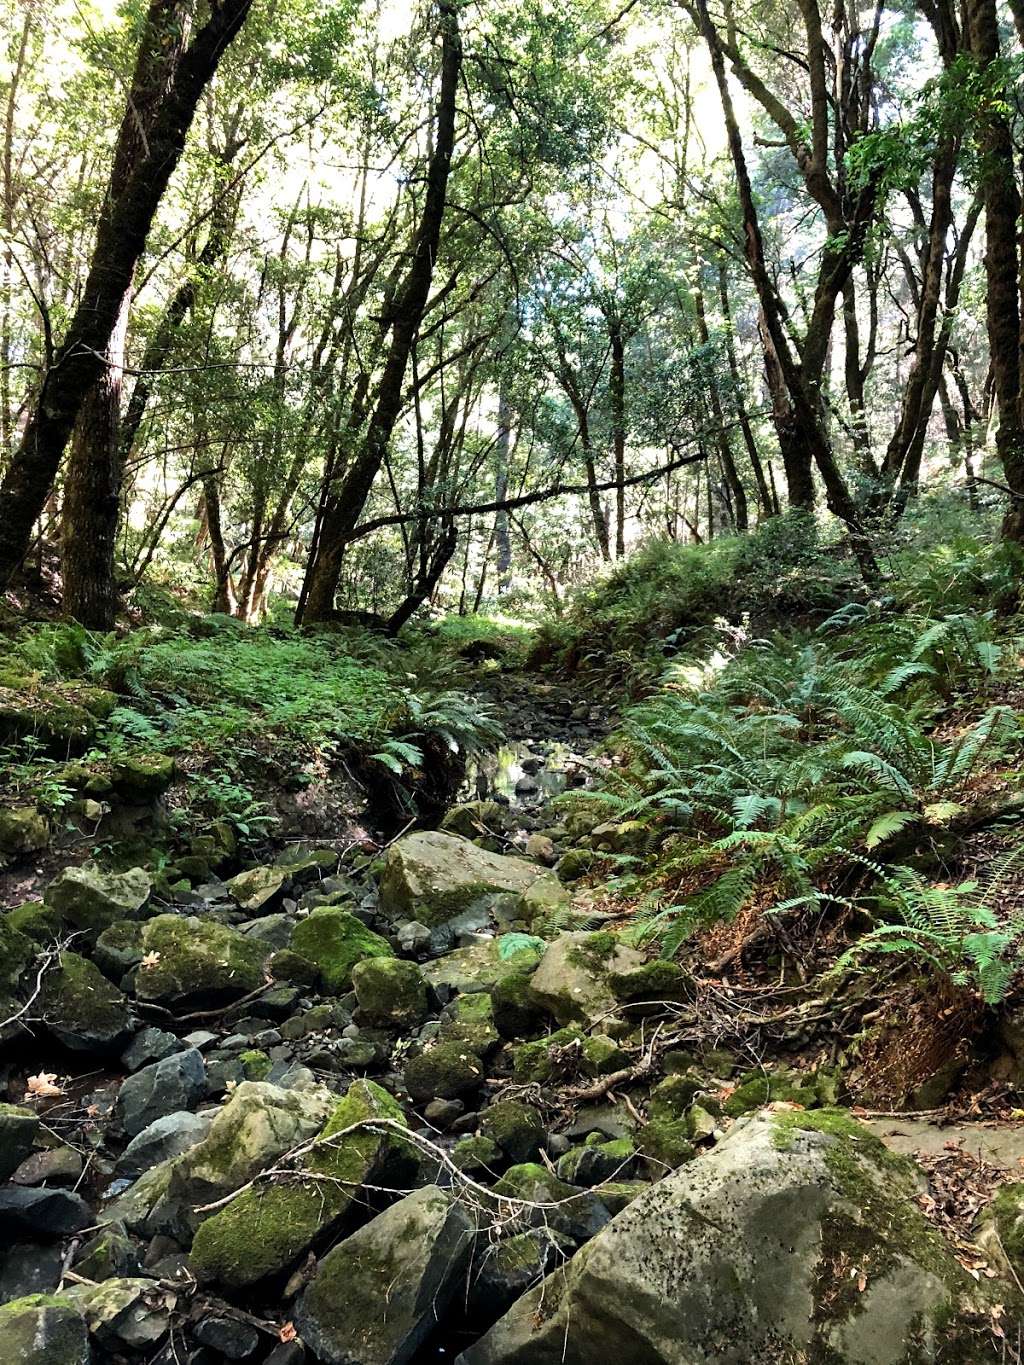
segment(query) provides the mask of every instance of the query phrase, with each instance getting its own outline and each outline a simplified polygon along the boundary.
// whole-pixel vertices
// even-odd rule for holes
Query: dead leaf
[[[64,1092],[61,1087],[56,1084],[57,1078],[56,1073],[41,1072],[27,1078],[27,1093],[38,1098],[61,1096]]]
[[[293,1322],[288,1321],[279,1329],[279,1338],[282,1343],[287,1343],[293,1341],[296,1337],[297,1333]]]
[[[144,968],[150,968],[155,967],[159,963],[161,955],[158,951],[152,951],[147,953],[142,957],[140,965]]]

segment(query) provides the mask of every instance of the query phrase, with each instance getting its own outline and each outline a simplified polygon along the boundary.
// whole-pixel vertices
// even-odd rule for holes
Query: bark
[[[993,101],[985,114],[979,134],[983,159],[983,191],[986,227],[987,324],[998,419],[996,444],[1012,502],[1002,525],[1005,538],[1024,543],[1024,412],[1022,405],[1021,256],[1017,232],[1022,200],[1017,186],[1012,132],[1007,115]],[[1000,57],[998,18],[995,0],[968,0],[968,15],[971,46],[977,65],[986,72]]]
[[[11,383],[11,364],[13,356],[12,317],[12,279],[14,264],[13,242],[17,201],[20,196],[14,169],[14,140],[19,89],[26,65],[34,17],[33,6],[26,5],[18,47],[7,89],[4,124],[4,142],[2,159],[3,189],[2,220],[5,243],[0,280],[0,464],[11,448],[14,428]]]
[[[121,194],[107,194],[99,219],[92,258],[82,295],[63,340],[46,370],[20,442],[0,488],[0,588],[7,585],[19,567],[30,544],[33,526],[45,505],[86,394],[104,366],[104,358],[160,201],[181,154],[201,95],[214,74],[224,52],[239,31],[253,0],[221,0],[195,35],[178,64],[171,86],[152,120],[143,151]],[[119,146],[110,182],[115,183],[120,164]],[[155,0],[151,10],[161,11],[161,0]],[[122,140],[129,135],[122,125]]]
[[[505,382],[501,381],[499,389],[497,421],[496,461],[495,500],[500,503],[504,501],[508,492],[509,461],[511,442],[511,412]],[[495,515],[493,527],[493,538],[496,549],[496,563],[499,597],[509,591],[512,560],[512,551],[507,509],[499,508]]]
[[[717,442],[725,481],[730,494],[732,519],[737,530],[746,531],[749,525],[749,517],[746,493],[733,455],[729,434],[726,430],[722,401],[715,376],[709,370],[707,374],[708,396],[714,422],[717,429]],[[694,290],[695,311],[699,338],[703,346],[707,347],[711,337],[707,324],[703,293],[699,287]]]
[[[762,516],[777,515],[780,511],[777,498],[769,488],[760,456],[754,437],[744,398],[744,389],[737,358],[728,288],[727,268],[724,262],[720,262],[718,268],[719,301],[726,330],[726,348],[730,374],[734,390],[740,431],[754,475]]]
[[[332,612],[347,536],[355,527],[382,464],[401,410],[404,378],[412,348],[425,311],[437,256],[455,140],[456,98],[462,61],[462,50],[455,5],[445,0],[439,6],[442,37],[441,81],[433,150],[428,164],[423,211],[415,239],[412,262],[394,304],[390,321],[391,339],[379,385],[376,404],[361,446],[349,467],[331,507],[325,513],[320,530],[316,562],[311,567],[303,615],[305,621],[327,620]]]
[[[414,587],[388,620],[386,630],[389,635],[396,635],[402,627],[433,594],[445,569],[455,553],[458,539],[457,528],[453,525],[447,528],[423,568]]]
[[[625,484],[626,410],[625,385],[625,352],[622,321],[613,310],[609,315],[610,366],[609,377],[609,396],[611,413],[615,483],[615,552],[617,560],[625,556]]]

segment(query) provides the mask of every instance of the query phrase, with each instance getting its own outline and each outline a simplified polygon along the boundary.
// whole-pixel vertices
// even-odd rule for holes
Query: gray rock
[[[466,1211],[438,1186],[425,1186],[394,1205],[326,1254],[299,1305],[294,1319],[304,1341],[326,1365],[404,1365],[415,1355],[457,1288],[470,1252],[475,1226]],[[382,1312],[381,1293],[387,1294],[387,1312]]]
[[[18,1186],[7,1186],[0,1190],[0,1233],[13,1239],[28,1237],[45,1238],[68,1236],[89,1225],[94,1220],[89,1207],[79,1195],[61,1189],[41,1189]]]
[[[116,1170],[119,1175],[134,1178],[161,1162],[186,1152],[206,1136],[214,1117],[214,1110],[197,1115],[184,1110],[163,1115],[155,1120],[135,1136],[117,1161]]]
[[[189,1045],[181,1040],[173,1034],[155,1027],[145,1027],[137,1034],[123,1053],[121,1059],[125,1067],[131,1072],[138,1071],[143,1067],[162,1060],[176,1053],[184,1051]]]
[[[231,1361],[248,1359],[258,1350],[261,1340],[259,1332],[242,1319],[224,1314],[207,1313],[193,1329],[193,1335],[199,1343],[219,1353],[220,1358]]]
[[[69,1304],[48,1299],[41,1300],[34,1295],[0,1306],[0,1339],[2,1343],[4,1365],[89,1365],[91,1357],[86,1325],[82,1317]]]
[[[114,1278],[95,1286],[77,1286],[68,1293],[84,1317],[90,1332],[100,1345],[112,1350],[142,1351],[154,1345],[167,1332],[171,1314],[176,1305],[176,1295],[151,1278]]]
[[[30,1186],[45,1184],[74,1184],[82,1174],[83,1162],[81,1155],[73,1148],[64,1145],[34,1152],[22,1162],[12,1176],[13,1183]]]
[[[431,930],[425,925],[416,920],[412,920],[400,926],[397,932],[397,942],[401,951],[413,955],[427,951],[431,941]]]
[[[66,950],[60,956],[60,968],[46,974],[38,1000],[37,1009],[55,1039],[70,1050],[78,1052],[117,1053],[123,1049],[133,1026],[127,1001],[120,991],[106,979],[92,961]]]
[[[194,1047],[143,1068],[126,1079],[119,1091],[114,1111],[114,1120],[129,1137],[135,1137],[156,1120],[166,1115],[195,1107],[206,1095],[206,1067],[201,1053]]]
[[[9,1246],[0,1256],[0,1304],[32,1294],[48,1294],[53,1292],[60,1281],[64,1258],[63,1248],[59,1242],[45,1246],[32,1243],[20,1242]]]
[[[639,952],[618,942],[608,933],[563,932],[548,947],[541,962],[530,983],[532,996],[562,1024],[578,1021],[592,1022],[611,1013],[618,1005],[607,980],[611,974],[624,972],[642,965],[644,960]]]
[[[40,1119],[34,1112],[26,1108],[0,1102],[0,1180],[6,1180],[30,1153],[40,1126]]]
[[[52,906],[72,925],[82,930],[102,930],[117,920],[133,918],[148,900],[152,887],[151,877],[144,869],[134,868],[122,873],[105,872],[92,865],[66,868],[45,892],[45,902]]]
[[[485,1337],[458,1358],[463,1365],[590,1365],[598,1359],[694,1365],[821,1359],[868,1365],[936,1361],[944,1351],[977,1362],[1001,1359],[986,1331],[974,1340],[970,1310],[991,1305],[993,1290],[972,1280],[918,1208],[912,1170],[852,1119],[833,1111],[806,1112],[795,1110],[762,1113],[738,1123],[717,1148],[642,1193],[560,1273],[521,1298]],[[1009,1305],[1016,1295],[1003,1284],[997,1297]],[[1018,1318],[1019,1304],[1013,1303],[1008,1319]]]

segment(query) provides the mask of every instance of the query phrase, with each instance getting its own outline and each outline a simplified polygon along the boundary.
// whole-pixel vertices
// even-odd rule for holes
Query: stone
[[[617,970],[608,973],[608,984],[616,1001],[633,1006],[641,1004],[656,1010],[660,1001],[679,1002],[688,999],[692,989],[692,980],[676,963],[659,959],[621,971]]]
[[[228,879],[224,884],[229,893],[238,905],[251,913],[268,910],[279,896],[290,875],[282,867],[257,867]]]
[[[448,810],[441,822],[440,829],[446,833],[460,836],[468,840],[479,840],[499,842],[511,834],[516,826],[509,808],[489,799],[458,804]]]
[[[40,1117],[30,1109],[6,1103],[0,1103],[0,1180],[7,1180],[30,1154],[40,1127]]]
[[[127,1000],[90,960],[68,951],[60,953],[59,967],[44,976],[36,1007],[38,1013],[55,1039],[70,1050],[77,1052],[115,1054],[121,1051],[133,1027]]]
[[[539,879],[551,875],[527,859],[492,853],[462,838],[441,832],[421,831],[403,836],[387,850],[380,882],[380,911],[396,925],[415,919],[434,929],[457,921],[469,911],[487,907],[496,895],[508,893],[522,898]]]
[[[196,1341],[217,1353],[219,1358],[232,1361],[249,1359],[259,1348],[262,1339],[257,1329],[238,1317],[207,1312],[195,1326],[192,1333]]]
[[[579,1020],[592,1023],[615,1010],[617,1002],[609,983],[609,977],[643,965],[643,958],[637,951],[624,945],[608,931],[590,932],[562,932],[548,947],[530,983],[533,996],[563,1025]]]
[[[470,1253],[475,1228],[469,1214],[446,1192],[433,1184],[411,1193],[325,1255],[297,1308],[294,1321],[303,1339],[326,1365],[406,1365],[415,1355],[455,1294]],[[379,1311],[386,1300],[387,1312]]]
[[[0,855],[20,856],[36,852],[46,847],[49,842],[50,833],[47,819],[33,806],[0,808]]]
[[[0,1304],[29,1295],[55,1293],[60,1282],[64,1264],[64,1254],[62,1244],[58,1242],[45,1245],[34,1242],[8,1243],[0,1254]]]
[[[74,1263],[77,1273],[90,1280],[100,1282],[115,1278],[133,1277],[139,1274],[141,1267],[138,1248],[121,1225],[115,1224],[98,1232],[83,1245]]]
[[[470,1048],[458,1042],[441,1042],[408,1061],[404,1073],[405,1086],[411,1098],[416,1102],[425,1102],[434,1098],[454,1099],[477,1088],[484,1080],[484,1071],[480,1060]]]
[[[229,1003],[257,989],[265,980],[263,967],[269,952],[265,946],[214,920],[163,914],[146,921],[142,937],[143,957],[135,978],[135,991],[140,1000],[174,1009],[212,1008]]]
[[[291,1182],[256,1184],[200,1225],[191,1250],[191,1265],[201,1281],[216,1281],[233,1289],[243,1289],[286,1269],[319,1237],[335,1226],[357,1197],[363,1182],[381,1183],[385,1168],[401,1145],[401,1138],[386,1131],[344,1132],[355,1124],[375,1117],[405,1127],[401,1107],[380,1087],[369,1081],[355,1081],[336,1107]]]
[[[105,872],[90,864],[65,869],[48,887],[44,899],[70,924],[79,929],[99,932],[115,921],[134,918],[148,901],[152,888],[152,879],[143,868],[134,868],[122,873]]]
[[[32,939],[16,927],[11,921],[11,915],[0,915],[0,989],[0,1000],[9,999],[9,993],[17,989],[22,974],[36,956],[37,949]]]
[[[529,836],[525,845],[526,857],[550,867],[556,863],[558,855],[553,840],[547,835],[540,833],[534,833]]]
[[[414,955],[428,951],[432,936],[430,928],[416,920],[412,920],[400,926],[397,932],[396,939],[399,947],[403,952]]]
[[[483,1135],[468,1135],[457,1140],[451,1151],[452,1162],[461,1171],[472,1174],[494,1175],[507,1164],[501,1150],[493,1140]]]
[[[590,1142],[580,1147],[574,1148],[560,1157],[556,1165],[556,1171],[559,1178],[570,1184],[587,1187],[601,1185],[606,1181],[628,1178],[636,1153],[633,1142],[628,1139],[618,1139],[606,1142]]]
[[[351,988],[353,969],[357,963],[371,957],[394,957],[393,951],[385,938],[372,931],[354,915],[336,907],[323,907],[315,910],[296,926],[292,938],[291,949],[315,964],[326,989],[335,994],[342,994]]]
[[[423,1115],[426,1122],[440,1131],[445,1131],[465,1113],[465,1104],[459,1099],[449,1100],[438,1099],[430,1101],[424,1108]]]
[[[317,965],[309,959],[288,948],[284,948],[275,952],[269,960],[267,968],[274,981],[291,983],[298,987],[311,988],[317,984],[320,974]]]
[[[366,1022],[384,1027],[411,1028],[423,1022],[429,1013],[426,987],[420,968],[413,962],[394,958],[376,957],[357,962],[352,971],[352,982],[361,1015]]]
[[[493,1004],[490,995],[485,992],[476,992],[459,996],[444,1008],[439,1023],[439,1036],[442,1041],[462,1044],[479,1057],[484,1058],[494,1051],[502,1040],[494,1024]]]
[[[134,1179],[150,1168],[191,1149],[206,1136],[213,1121],[214,1111],[197,1114],[186,1111],[174,1111],[155,1119],[134,1136],[116,1163],[116,1170],[120,1176]]]
[[[90,1365],[92,1357],[85,1322],[66,1299],[53,1295],[30,1295],[0,1306],[0,1337],[5,1365]]]
[[[1004,1266],[1010,1275],[1024,1280],[1024,1182],[1009,1181],[997,1189],[991,1202],[981,1214],[978,1225],[978,1244],[995,1263]]]
[[[0,1187],[0,1231],[10,1238],[29,1236],[36,1238],[53,1238],[69,1236],[93,1223],[92,1213],[83,1199],[75,1193],[59,1189],[41,1189],[17,1186]]]
[[[156,1120],[167,1115],[192,1108],[204,1098],[206,1090],[206,1067],[199,1049],[190,1048],[141,1069],[126,1079],[120,1088],[114,1108],[114,1121],[131,1139],[140,1134]]]
[[[467,1306],[470,1317],[491,1322],[573,1252],[573,1244],[550,1229],[538,1228],[483,1246],[475,1257],[471,1270]]]
[[[586,1037],[576,1025],[570,1025],[544,1038],[518,1045],[513,1051],[513,1078],[519,1084],[546,1083],[563,1067],[563,1059],[574,1063],[573,1069],[579,1066]]]
[[[538,1111],[531,1106],[515,1100],[500,1100],[488,1107],[481,1116],[480,1132],[495,1141],[510,1162],[519,1164],[535,1160],[544,1144],[545,1135],[544,1124]]]
[[[737,1124],[714,1150],[636,1198],[574,1258],[564,1275],[531,1290],[477,1343],[460,1356],[461,1365],[585,1365],[599,1359],[663,1362],[667,1365],[702,1365],[710,1359],[736,1362],[805,1359],[893,1365],[951,1359],[997,1362],[1001,1356],[984,1323],[994,1290],[970,1277],[917,1206],[914,1170],[847,1114],[789,1110],[765,1111]],[[1011,1321],[1020,1314],[1011,1289],[1002,1284],[997,1291]],[[981,1309],[983,1325],[975,1336],[974,1309]]]
[[[540,952],[530,946],[506,958],[502,958],[498,939],[469,947],[456,949],[423,965],[422,969],[425,980],[436,991],[444,990],[466,992],[488,989],[511,972],[530,970],[536,967],[540,959]]]
[[[118,793],[130,800],[138,802],[151,800],[164,792],[172,783],[176,775],[175,761],[172,756],[156,753],[139,753],[116,759],[111,768],[111,780]]]
[[[79,1152],[65,1144],[56,1147],[43,1149],[30,1155],[19,1166],[11,1178],[15,1184],[30,1186],[49,1184],[75,1184],[83,1172],[83,1159]]]
[[[62,919],[55,909],[40,902],[28,902],[8,912],[3,918],[7,925],[24,935],[37,945],[48,946],[59,937],[63,926]]]
[[[90,1333],[100,1345],[115,1350],[143,1351],[153,1346],[167,1331],[178,1298],[174,1293],[150,1278],[113,1278],[97,1286],[76,1286],[68,1294],[84,1317]]]
[[[97,938],[93,948],[93,959],[102,972],[116,984],[120,984],[129,972],[139,966],[143,956],[143,922],[118,920],[104,928]]]
[[[494,1194],[544,1207],[527,1207],[519,1212],[520,1226],[548,1226],[577,1245],[582,1245],[596,1235],[610,1219],[609,1211],[595,1193],[568,1184],[539,1163],[522,1163],[510,1167],[494,1187]]]
[[[234,1191],[295,1146],[317,1134],[338,1098],[323,1088],[285,1088],[265,1082],[242,1082],[238,1085],[221,1108],[215,1112],[209,1131],[201,1141],[180,1155],[160,1163],[143,1174],[129,1191],[104,1209],[99,1219],[104,1225],[121,1220],[131,1229],[150,1235],[164,1231],[188,1244],[195,1226],[194,1207],[220,1199]]]
[[[184,1051],[189,1045],[170,1032],[154,1027],[146,1027],[139,1031],[121,1055],[122,1064],[132,1073],[155,1062],[161,1061],[177,1052]]]

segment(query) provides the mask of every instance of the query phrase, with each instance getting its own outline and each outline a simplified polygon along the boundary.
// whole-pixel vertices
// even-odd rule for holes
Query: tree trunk
[[[253,0],[222,0],[189,44],[176,69],[170,89],[160,102],[145,140],[145,148],[120,195],[108,194],[101,210],[92,259],[82,295],[63,340],[46,369],[20,443],[0,488],[0,589],[8,584],[20,565],[31,541],[32,529],[50,494],[62,457],[87,392],[104,367],[104,359],[160,200],[179,159],[200,98],[248,13]],[[130,96],[114,159],[111,182],[115,187],[124,143],[133,138],[134,94]],[[133,83],[143,78],[151,42],[144,36]],[[146,34],[165,12],[164,0],[152,0]]]
[[[423,212],[416,235],[413,259],[390,316],[391,340],[377,394],[377,400],[362,446],[350,465],[338,493],[324,517],[319,535],[317,559],[311,568],[302,619],[309,621],[328,620],[332,611],[348,533],[355,527],[386,453],[401,410],[404,376],[427,301],[438,251],[455,139],[456,98],[462,61],[462,50],[455,5],[446,0],[439,4],[442,39],[441,79],[434,144],[427,170]]]
[[[726,485],[731,495],[731,511],[735,528],[740,531],[747,531],[749,524],[748,507],[746,493],[736,465],[725,423],[724,413],[716,377],[708,370],[706,374],[709,401],[713,418],[717,428],[717,443]],[[698,334],[703,346],[707,347],[710,340],[702,291],[699,286],[693,291]]]
[[[1017,234],[1022,202],[1017,184],[1012,131],[1002,104],[991,98],[980,131],[986,228],[987,317],[989,344],[999,422],[996,443],[1011,501],[1002,527],[1005,538],[1024,543],[1024,412],[1022,406],[1021,258]],[[971,45],[976,61],[984,72],[1000,60],[998,19],[995,0],[969,0],[968,11]]]
[[[625,457],[626,437],[625,362],[624,343],[621,318],[613,311],[609,316],[610,365],[609,380],[609,394],[612,428],[615,488],[615,552],[617,560],[625,556]]]
[[[506,382],[502,380],[499,386],[497,421],[495,501],[504,501],[508,493],[509,460],[511,445],[511,411],[507,393]],[[496,550],[497,588],[499,597],[509,592],[512,561],[512,551],[507,509],[500,508],[496,511],[493,529],[493,538]]]
[[[769,488],[751,426],[744,396],[744,389],[737,359],[728,289],[727,269],[724,262],[720,262],[718,268],[719,301],[726,330],[726,348],[731,380],[735,391],[735,400],[741,433],[754,475],[762,515],[768,517],[779,513],[778,501]]]

